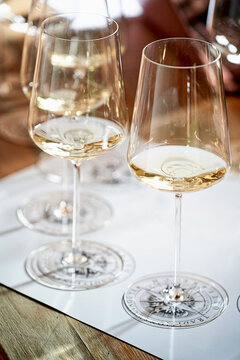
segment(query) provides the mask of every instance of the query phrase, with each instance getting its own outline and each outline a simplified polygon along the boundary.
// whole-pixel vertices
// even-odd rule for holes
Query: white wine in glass
[[[125,136],[127,124],[127,111],[125,103],[120,54],[120,47],[118,25],[114,20],[100,15],[80,13],[70,13],[47,18],[42,24],[40,33],[38,51],[28,118],[29,134],[37,146],[50,155],[70,160],[73,165],[74,173],[72,240],[50,243],[30,254],[26,263],[26,268],[30,276],[39,282],[51,287],[70,290],[82,290],[101,286],[112,281],[121,274],[124,266],[124,260],[118,251],[103,244],[80,240],[78,234],[80,166],[83,160],[88,160],[109,151],[121,143]],[[102,103],[97,107],[91,106],[96,98]],[[69,94],[74,94],[70,99]]]
[[[72,193],[68,186],[72,179],[67,162],[61,158],[49,160],[49,156],[42,152],[37,163],[38,168],[45,177],[54,182],[62,182],[60,188],[54,191],[40,192],[24,200],[17,210],[18,219],[28,228],[43,233],[66,236],[71,234],[72,218]],[[27,98],[30,99],[32,90],[40,27],[43,20],[50,16],[61,14],[65,11],[66,4],[58,0],[32,0],[31,8],[28,17],[28,25],[24,41],[23,52],[20,72],[22,89]],[[83,83],[82,90],[78,90],[66,88],[63,83],[62,88],[53,89],[47,96],[39,94],[37,100],[38,107],[45,111],[52,111],[58,115],[83,114],[91,108],[95,109],[102,106],[107,100],[110,95],[107,88],[94,83],[94,79],[88,79],[88,86],[91,86],[91,97],[86,97],[84,93],[85,89]],[[94,231],[109,223],[113,213],[112,208],[105,199],[90,192],[80,192],[81,201],[78,231],[81,234]],[[96,13],[113,18],[122,24],[121,0],[90,0],[86,1],[70,0],[67,8],[68,12]],[[85,81],[82,76],[88,67],[99,67],[103,61],[103,54],[94,54],[89,63],[82,55],[81,59],[74,54],[57,54],[52,55],[52,65],[74,70],[75,84]],[[87,182],[92,181],[96,173],[95,168],[99,171],[100,167],[98,161],[86,162],[83,167],[82,175],[86,174]],[[103,164],[101,173],[107,173]]]
[[[133,175],[141,182],[155,189],[173,192],[176,200],[175,223],[175,258],[174,272],[153,274],[139,279],[126,290],[123,299],[123,303],[126,310],[131,316],[145,323],[162,327],[186,327],[197,326],[208,322],[219,316],[227,306],[228,296],[225,290],[216,282],[201,276],[180,272],[181,224],[181,201],[183,193],[206,189],[222,180],[230,165],[229,139],[225,101],[222,77],[220,52],[214,45],[200,40],[180,38],[170,38],[153,42],[145,47],[142,54],[142,59],[131,130],[128,152],[128,162]]]

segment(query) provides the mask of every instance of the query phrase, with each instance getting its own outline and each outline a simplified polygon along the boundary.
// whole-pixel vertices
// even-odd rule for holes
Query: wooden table
[[[72,360],[131,360],[152,360],[156,358],[143,352],[83,323],[19,294],[2,286],[0,288],[0,359],[19,360],[23,359],[54,360]]]
[[[50,308],[17,293],[1,285],[0,290],[0,359],[20,360],[24,359],[53,360],[57,359],[108,360],[148,360],[156,358],[91,327]],[[123,59],[127,102],[130,116],[132,112],[137,80],[141,51],[144,45],[159,37],[159,33],[140,18],[136,21],[130,20],[128,26],[128,46]],[[0,177],[2,178],[37,162],[38,150],[33,146],[28,146],[12,142],[0,137]],[[231,137],[232,141],[234,167],[238,169],[240,154],[240,146],[238,142],[240,131],[240,99],[238,95],[229,96],[227,99]],[[7,116],[25,119],[27,108],[27,103],[20,91],[18,97],[10,101],[0,100],[0,129],[3,119]]]

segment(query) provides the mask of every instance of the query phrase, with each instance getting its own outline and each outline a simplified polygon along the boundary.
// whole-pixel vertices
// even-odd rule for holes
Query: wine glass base
[[[207,278],[193,274],[180,273],[180,282],[182,290],[186,295],[179,300],[170,300],[170,293],[174,278],[174,273],[161,273],[159,274],[153,274],[139,279],[128,288],[123,297],[123,306],[130,316],[143,323],[158,327],[171,328],[169,327],[182,328],[195,327],[209,322],[220,316],[225,309],[228,303],[228,296],[225,290],[217,283]]]
[[[52,288],[66,290],[82,290],[91,289],[103,286],[110,283],[122,280],[129,276],[134,271],[134,262],[131,256],[125,251],[113,247],[109,247],[103,244],[90,241],[82,241],[79,244],[79,251],[77,243],[75,262],[69,261],[72,257],[71,241],[58,241],[46,245],[32,252],[28,257],[25,264],[26,270],[30,277],[41,284]]]
[[[39,194],[28,200],[17,209],[17,216],[21,223],[28,228],[35,231],[51,235],[70,236],[72,232],[72,192],[64,192],[58,191],[56,192]],[[109,222],[113,212],[112,207],[107,202],[97,195],[86,192],[80,192],[80,211],[78,233],[82,234],[94,231],[104,226]]]

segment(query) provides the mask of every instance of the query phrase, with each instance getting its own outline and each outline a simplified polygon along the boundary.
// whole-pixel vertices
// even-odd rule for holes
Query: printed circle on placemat
[[[118,283],[129,277],[133,272],[135,268],[135,264],[134,260],[130,254],[124,250],[117,247],[91,241],[83,241],[76,243],[76,250],[79,250],[79,260],[74,263],[71,259],[72,247],[72,241],[58,241],[49,243],[31,252],[25,262],[25,268],[29,276],[34,280],[41,284],[52,288],[66,290],[85,290]],[[81,256],[85,258],[81,263]]]
[[[169,284],[173,284],[173,273],[162,273],[149,275],[141,278],[128,287],[123,297],[123,307],[130,316],[143,323],[158,327],[173,327],[182,328],[199,326],[209,322],[220,316],[225,309],[228,303],[228,296],[225,290],[219,284],[212,280],[204,277],[193,274],[181,273],[180,278],[181,287],[188,295],[185,300],[179,301],[169,300]]]

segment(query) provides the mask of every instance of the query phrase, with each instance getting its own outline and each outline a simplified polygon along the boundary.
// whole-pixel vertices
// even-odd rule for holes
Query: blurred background
[[[228,103],[235,104],[238,100],[237,96],[240,89],[240,4],[239,0],[121,0],[122,21],[120,25],[122,40],[124,44],[124,50],[122,55],[127,104],[130,118],[132,113],[142,49],[148,43],[157,39],[169,37],[188,37],[201,38],[216,43],[223,55],[223,63],[224,83],[226,92],[229,96]],[[35,1],[27,0],[0,0],[0,132],[0,178],[38,161],[39,152],[29,138],[27,126],[28,101],[22,91],[20,83],[20,70],[24,37],[27,27],[27,21],[30,10]],[[240,148],[235,140],[232,144],[234,158],[237,162],[237,168]],[[108,6],[114,9],[117,0],[108,0]],[[229,116],[235,119],[234,110],[230,107]],[[238,138],[238,131],[234,131],[233,140]],[[235,129],[239,125],[235,123]]]

